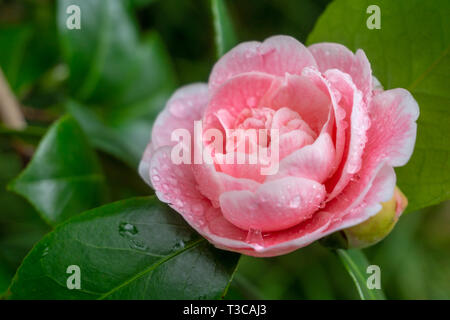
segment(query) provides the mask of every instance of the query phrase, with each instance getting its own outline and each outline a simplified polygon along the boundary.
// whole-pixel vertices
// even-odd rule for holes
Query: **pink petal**
[[[225,218],[233,224],[242,229],[247,230],[253,229],[263,231],[273,231],[285,229],[297,224],[309,218],[318,208],[325,195],[325,190],[322,185],[314,181],[302,178],[289,177],[282,179],[266,183],[262,185],[254,192],[246,190],[242,191],[232,191],[221,194],[220,199],[220,207]]]
[[[188,129],[192,134],[194,121],[201,119],[203,110],[206,106],[208,99],[208,88],[206,84],[196,83],[179,88],[171,97],[166,104],[165,108],[158,116],[152,128],[152,140],[147,146],[140,162],[138,171],[141,177],[151,186],[151,181],[149,177],[149,164],[154,150],[162,146],[174,145],[177,143],[171,140],[171,135],[173,130],[183,128]]]
[[[201,163],[194,163],[192,166],[192,170],[197,183],[197,189],[206,197],[211,201],[214,207],[219,207],[219,197],[223,192],[235,190],[256,190],[260,184],[254,180],[242,178],[237,178],[217,170],[215,164],[210,164],[203,160]],[[201,154],[201,148],[205,148],[210,151],[211,147],[204,147],[199,139],[196,139],[195,149],[194,152]]]
[[[310,77],[303,75],[286,75],[283,84],[275,91],[272,96],[268,98],[268,103],[275,109],[288,108],[298,113],[303,120],[309,125],[311,129],[317,133],[319,133],[323,126],[327,121],[331,106],[331,101],[329,95],[321,90]]]
[[[178,142],[171,141],[171,135],[174,130],[183,128],[188,130],[192,133],[195,120],[199,120],[201,119],[209,98],[207,85],[202,83],[198,83],[185,86],[178,89],[168,101],[163,111],[158,116],[154,124],[152,131],[152,143],[156,149],[162,146],[174,145]]]
[[[370,64],[363,50],[359,49],[354,55],[348,48],[340,44],[334,43],[320,43],[309,46],[308,48],[313,55],[318,65],[321,72],[324,72],[330,69],[337,69],[350,75],[357,88],[363,92],[364,99],[371,97],[372,85],[372,73]]]
[[[170,159],[171,147],[161,147],[154,152],[150,165],[151,179],[156,192],[157,197],[162,201],[167,203],[175,210],[180,213],[187,222],[192,227],[216,246],[230,250],[235,250],[235,248],[241,248],[252,251],[254,246],[245,242],[247,233],[233,225],[225,219],[219,209],[213,207],[210,201],[201,193],[196,189],[197,183],[192,171],[191,165],[185,164],[175,165]]]
[[[369,113],[372,123],[367,132],[367,142],[362,159],[361,169],[359,173],[359,179],[353,179],[338,196],[327,204],[325,210],[336,213],[337,220],[342,219],[341,229],[352,224],[356,224],[355,219],[361,220],[374,213],[380,208],[377,203],[388,200],[392,197],[395,184],[395,174],[391,167],[403,165],[407,162],[413,151],[416,133],[416,123],[419,113],[418,105],[407,90],[401,89],[395,89],[382,92],[375,97],[371,104]],[[365,214],[357,214],[353,209],[359,207],[358,211],[364,209]],[[365,195],[368,193],[377,195],[373,199]],[[371,185],[383,184],[376,188]]]
[[[386,159],[389,165],[396,167],[405,165],[408,161],[413,153],[416,136],[417,126],[416,121],[419,115],[419,108],[417,103],[409,92],[404,89],[391,89],[383,92],[375,96],[369,108],[369,113],[371,120],[371,126],[367,134],[368,138],[368,142],[365,152],[375,154]]]
[[[393,196],[396,182],[396,177],[393,168],[382,163],[375,170],[372,180],[370,183],[370,188],[365,188],[359,197],[353,200],[353,202],[347,201],[347,206],[344,210],[341,206],[345,205],[345,201],[336,201],[336,203],[329,206],[326,210],[338,213],[335,217],[333,223],[327,228],[326,233],[330,233],[356,225],[363,222],[380,211],[382,208],[381,202],[389,201]],[[350,188],[342,197],[346,197],[351,191]]]
[[[276,129],[280,130],[280,135],[288,131],[295,129],[300,129],[310,135],[312,137],[316,139],[317,135],[301,117],[298,113],[291,109],[286,107],[281,107],[283,108],[278,109],[273,116],[272,124],[270,129]]]
[[[314,59],[308,49],[295,39],[288,36],[274,36],[267,39],[262,43],[258,42],[245,42],[238,45],[223,56],[215,65],[211,73],[209,80],[209,89],[214,90],[235,75],[247,72],[257,71],[279,76],[284,76],[286,72],[300,75],[304,67],[311,66],[316,66]]]
[[[219,171],[236,178],[240,178],[249,179],[256,181],[260,183],[265,180],[265,176],[261,174],[262,166],[265,164],[261,163],[262,159],[255,154],[244,154],[236,152],[232,152],[234,159],[234,163],[230,164],[226,162],[226,155],[221,154],[216,156],[220,156],[221,161],[218,165],[216,162],[216,167],[218,167]],[[246,159],[245,163],[239,164],[237,162],[238,157],[242,157],[242,159]]]
[[[267,181],[273,181],[287,176],[299,177],[309,179],[321,183],[329,176],[333,169],[335,158],[335,153],[334,144],[329,134],[325,133],[322,133],[313,144],[304,147],[294,152],[282,160],[277,174],[267,177]]]
[[[220,128],[224,125],[224,129],[230,126],[232,121],[246,108],[253,108],[259,106],[261,100],[274,85],[276,86],[279,80],[275,77],[267,74],[256,72],[252,72],[238,75],[230,79],[214,92],[205,111],[203,121],[204,130],[211,128]]]
[[[336,69],[332,69],[325,72],[325,76],[331,84],[331,86],[340,92],[341,96],[339,104],[345,112],[345,117],[337,117],[336,122],[341,124],[341,130],[348,126],[342,157],[340,161],[339,166],[334,176],[326,184],[327,188],[330,192],[327,200],[330,200],[339,194],[345,187],[352,178],[360,169],[362,161],[362,155],[367,140],[367,136],[366,132],[370,125],[370,120],[366,106],[363,101],[361,92],[354,86],[349,76]],[[345,120],[345,125],[342,124]]]
[[[145,149],[138,168],[138,172],[141,177],[146,183],[152,187],[151,180],[150,182],[149,170],[151,158],[154,150],[153,151],[153,146],[151,142],[146,146],[146,149]]]
[[[280,161],[290,155],[294,152],[308,145],[311,145],[315,140],[308,134],[301,130],[294,130],[280,136],[279,140],[279,159]]]

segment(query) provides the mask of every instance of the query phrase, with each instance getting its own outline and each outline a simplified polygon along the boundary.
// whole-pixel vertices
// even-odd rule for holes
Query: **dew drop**
[[[201,215],[203,212],[203,206],[200,204],[194,204],[192,207],[192,212],[196,215]]]
[[[186,113],[186,109],[184,103],[179,100],[176,100],[171,103],[170,109],[171,113],[175,115],[176,116],[182,116]]]
[[[182,208],[184,206],[184,202],[180,199],[176,199],[174,203],[177,207]]]
[[[147,245],[144,243],[138,240],[134,239],[130,239],[129,241],[130,247],[134,248],[135,249],[143,251],[147,249]]]
[[[133,225],[129,223],[125,222],[121,222],[119,226],[119,231],[120,235],[125,236],[132,236],[137,234],[138,232],[137,228]]]
[[[48,255],[49,251],[49,247],[47,247],[43,250],[42,254],[42,258],[43,257],[47,255]]]
[[[152,178],[152,180],[156,182],[160,181],[160,177],[157,175],[153,175]]]
[[[246,240],[245,241],[250,244],[254,245],[258,247],[264,247],[264,241],[261,230],[252,228],[250,228],[247,234]]]
[[[321,201],[319,205],[318,206],[319,209],[321,209],[325,208],[326,204],[326,202],[325,201]]]
[[[246,101],[248,106],[251,108],[254,108],[256,105],[256,98],[254,97],[248,97]]]
[[[184,241],[180,239],[181,240],[177,241],[173,247],[173,250],[176,251],[183,249],[185,246],[185,245]]]
[[[289,203],[289,207],[292,208],[298,208],[300,206],[301,202],[301,197],[299,196],[295,196]]]

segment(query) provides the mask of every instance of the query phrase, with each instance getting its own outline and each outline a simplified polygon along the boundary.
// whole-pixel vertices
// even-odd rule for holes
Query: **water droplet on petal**
[[[182,116],[186,113],[186,109],[185,105],[182,101],[178,100],[174,100],[170,105],[170,110],[173,115],[178,116]]]
[[[289,207],[292,208],[298,208],[300,206],[301,202],[301,197],[299,196],[295,196],[289,203]]]
[[[325,201],[321,201],[319,205],[318,206],[319,209],[321,209],[325,208],[326,204],[326,202]]]
[[[246,240],[245,241],[250,244],[255,245],[255,249],[262,248],[264,247],[264,241],[261,230],[257,229],[250,228],[247,234]]]
[[[246,101],[248,106],[251,108],[257,107],[256,106],[256,98],[254,97],[248,97]]]
[[[177,207],[182,208],[184,206],[184,202],[180,199],[176,199],[174,203]]]
[[[203,212],[203,206],[200,204],[194,204],[192,207],[192,212],[196,215],[201,215]]]

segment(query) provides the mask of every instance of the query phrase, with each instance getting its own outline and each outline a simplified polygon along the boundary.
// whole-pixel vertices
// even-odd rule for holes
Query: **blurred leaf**
[[[416,144],[414,154],[407,165],[396,169],[399,186],[409,199],[408,212],[450,199],[450,132],[447,128],[450,121],[450,83],[448,79],[450,68],[450,2],[446,0],[428,1],[413,0],[403,1],[376,1],[368,0],[362,1],[338,0],[330,4],[318,21],[308,40],[309,44],[324,41],[340,42],[353,50],[363,48],[371,63],[373,72],[386,89],[400,87],[408,89],[418,102],[421,114],[419,118]],[[366,21],[369,16],[366,12],[367,6],[377,4],[381,10],[381,30],[369,30],[366,26]]]
[[[116,157],[126,163],[132,168],[137,168],[138,164],[146,145],[150,139],[151,128],[153,121],[153,116],[144,116],[133,119],[123,119],[123,122],[115,125],[107,122],[98,115],[90,108],[77,103],[73,101],[69,101],[66,105],[68,112],[76,118],[89,138],[92,144],[98,148]]]
[[[216,299],[222,296],[230,281],[240,255],[216,249],[189,227],[179,215],[153,197],[124,200],[91,210],[62,224],[40,241],[25,259],[13,281],[10,298],[15,299],[189,299]],[[81,271],[81,290],[67,290],[66,283],[68,276],[66,270],[69,265],[78,265]]]
[[[9,185],[9,189],[23,196],[31,202],[49,224],[54,225],[73,215],[101,204],[105,199],[105,189],[104,178],[96,156],[78,125],[72,118],[66,116],[54,123],[42,140],[31,161],[25,170]]]
[[[126,2],[115,0],[101,0],[93,2],[61,0],[58,3],[58,23],[66,59],[69,65],[72,96],[85,103],[80,104],[69,102],[67,108],[79,122],[88,137],[95,146],[119,158],[135,169],[149,140],[152,124],[156,116],[175,87],[176,81],[170,59],[159,36],[154,32],[146,35],[142,42],[139,42],[137,29],[127,10]],[[65,26],[68,15],[65,11],[68,6],[73,4],[79,5],[81,12],[81,30],[70,30]]]
[[[30,12],[25,22],[10,24],[3,23],[0,27],[0,65],[4,72],[13,91],[21,98],[25,95],[32,85],[48,70],[57,63],[59,53],[57,47],[54,15],[50,14],[46,15],[42,14],[42,7],[48,8],[43,3],[27,5]]]
[[[0,213],[0,295],[8,286],[17,268],[27,253],[38,240],[48,231],[49,227],[43,223],[36,211],[22,198],[10,192],[5,192],[7,183],[21,171],[21,159],[11,149],[9,145],[4,143],[3,139],[0,139],[0,202],[2,205],[2,209]]]
[[[137,8],[146,6],[152,3],[158,1],[156,0],[130,0],[131,4],[136,7],[137,7]]]
[[[17,80],[23,57],[24,56],[26,47],[31,38],[32,30],[30,26],[20,25],[21,26],[4,27],[0,29],[0,65],[10,85],[13,89],[17,89]]]
[[[57,14],[58,26],[63,52],[71,73],[69,81],[73,96],[83,101],[119,106],[151,100],[155,96],[174,87],[174,79],[169,60],[159,39],[153,35],[140,44],[136,26],[127,9],[126,2],[118,0],[83,1],[79,0],[59,0]],[[81,29],[68,29],[65,22],[70,15],[65,10],[71,5],[79,5],[81,13]]]
[[[237,44],[237,39],[233,29],[232,22],[230,17],[224,0],[211,0],[211,7],[214,21],[215,37],[217,56],[219,58]]]
[[[0,263],[0,296],[4,294],[7,290],[9,286],[12,276],[6,266]]]
[[[25,140],[30,140],[30,142],[39,142],[39,140],[43,137],[46,132],[46,128],[39,126],[28,126],[24,129],[12,129],[0,124],[0,133],[4,136],[19,137]]]
[[[168,64],[163,62],[168,59],[159,37],[154,34],[144,43],[148,46],[143,46],[142,55],[137,54],[136,59],[142,61],[141,67],[149,72],[140,74],[144,77],[134,87],[130,87],[122,97],[125,104],[120,107],[110,109],[106,112],[71,101],[66,106],[68,110],[78,121],[89,138],[96,147],[117,157],[133,168],[137,168],[139,161],[146,146],[150,139],[151,128],[155,118],[164,105],[173,88],[173,80],[171,70],[167,68]],[[165,82],[167,87],[156,90],[159,80]],[[146,97],[141,96],[144,91]],[[156,89],[152,93],[152,88]]]
[[[360,296],[362,300],[381,300],[385,299],[383,291],[380,289],[369,289],[367,285],[367,278],[368,276],[366,272],[369,263],[367,259],[361,250],[354,249],[348,250],[340,249],[336,250],[337,254],[348,272],[353,280]]]

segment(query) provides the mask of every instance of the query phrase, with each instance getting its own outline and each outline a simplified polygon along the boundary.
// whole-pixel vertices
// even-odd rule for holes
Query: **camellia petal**
[[[241,43],[223,56],[215,65],[211,73],[209,80],[209,86],[210,90],[214,90],[231,78],[236,75],[248,72],[257,71],[278,76],[283,76],[287,73],[300,75],[304,67],[313,66],[317,67],[315,60],[309,50],[302,44],[292,37],[286,36],[274,36],[267,39],[262,43],[254,41]]]

